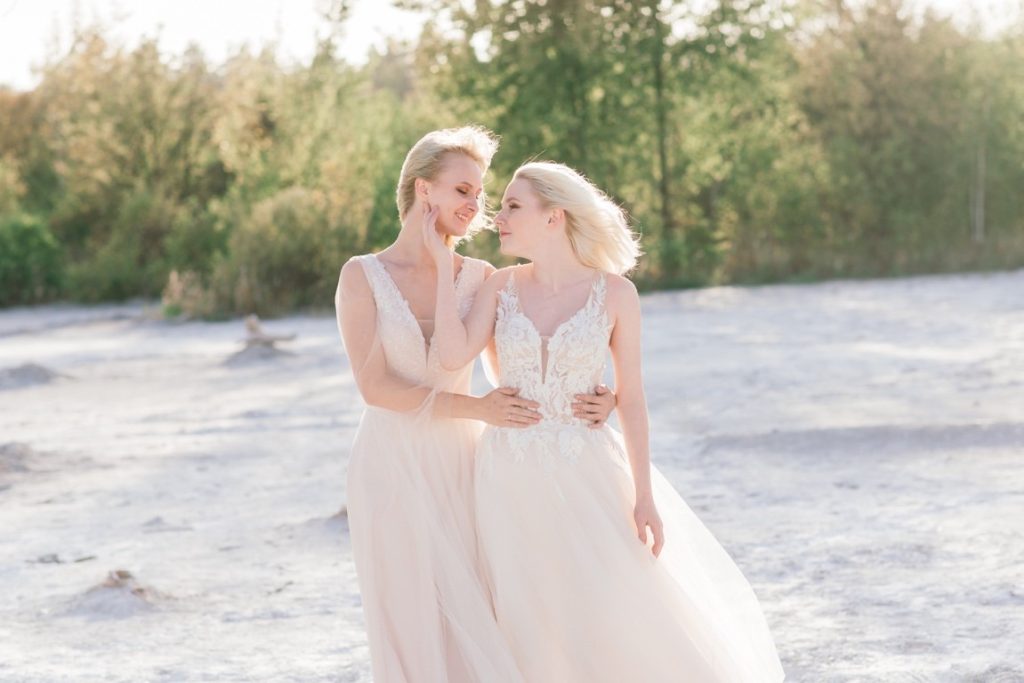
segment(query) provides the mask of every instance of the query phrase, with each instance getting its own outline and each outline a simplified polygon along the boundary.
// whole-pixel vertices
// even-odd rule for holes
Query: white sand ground
[[[1024,270],[1012,273],[661,293],[645,297],[646,381],[652,416],[653,458],[737,560],[760,596],[791,681],[1024,681]],[[267,323],[268,332],[297,332],[291,355],[227,366],[243,334],[242,322],[175,324],[148,319],[143,303],[93,308],[53,306],[0,312],[0,681],[370,681],[368,655],[344,516],[346,457],[361,407],[342,355],[333,318],[297,316]],[[2,372],[30,363],[40,365],[33,374]],[[65,375],[40,384],[47,370]]]

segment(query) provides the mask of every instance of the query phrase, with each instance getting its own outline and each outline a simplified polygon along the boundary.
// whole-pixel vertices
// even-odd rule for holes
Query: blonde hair
[[[413,206],[415,199],[415,182],[418,177],[432,182],[440,173],[447,155],[458,153],[468,156],[479,165],[482,173],[486,173],[498,145],[497,135],[477,125],[431,131],[423,136],[408,152],[402,167],[396,192],[397,205],[400,218],[404,219]],[[469,238],[486,225],[486,193],[481,191],[480,204],[481,208],[470,225],[465,236],[460,238],[445,236],[450,247],[456,241]]]
[[[551,162],[530,162],[516,170],[512,180],[521,179],[527,180],[540,198],[542,206],[546,209],[559,208],[565,212],[566,232],[575,255],[585,266],[616,274],[623,274],[634,268],[641,253],[638,236],[631,228],[624,210],[579,172],[563,164]]]

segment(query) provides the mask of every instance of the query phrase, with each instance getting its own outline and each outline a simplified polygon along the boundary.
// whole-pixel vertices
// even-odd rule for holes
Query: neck
[[[424,268],[435,269],[434,261],[424,242],[422,233],[423,229],[423,219],[417,215],[414,207],[402,223],[402,227],[396,240],[386,249],[395,261]]]
[[[592,275],[594,270],[580,262],[570,246],[567,242],[563,248],[549,249],[531,260],[531,277],[547,291],[556,292],[568,286],[574,285]]]

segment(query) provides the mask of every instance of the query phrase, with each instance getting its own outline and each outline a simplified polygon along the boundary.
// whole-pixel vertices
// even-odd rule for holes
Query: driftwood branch
[[[275,345],[279,342],[295,340],[296,334],[276,335],[268,334],[262,330],[261,322],[256,315],[252,314],[246,317],[245,322],[247,333],[247,337],[244,341],[246,348],[257,347],[265,347],[276,348]]]

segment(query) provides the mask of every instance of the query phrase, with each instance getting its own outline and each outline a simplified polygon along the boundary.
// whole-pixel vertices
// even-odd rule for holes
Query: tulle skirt
[[[620,434],[608,427],[597,430],[565,425],[550,426],[546,429],[529,428],[515,435],[506,429],[487,427],[481,439],[476,466],[476,511],[482,562],[499,626],[508,641],[523,676],[532,683],[777,682],[785,677],[756,596],[734,562],[662,475],[653,468],[653,494],[665,528],[666,543],[658,559],[638,540],[633,515],[635,488]]]
[[[473,454],[480,431],[478,423],[465,420],[418,420],[410,415],[369,407],[363,415],[351,452],[348,470],[348,514],[353,553],[360,584],[375,683],[485,683],[523,680],[496,624],[490,599],[480,578],[473,511]]]

